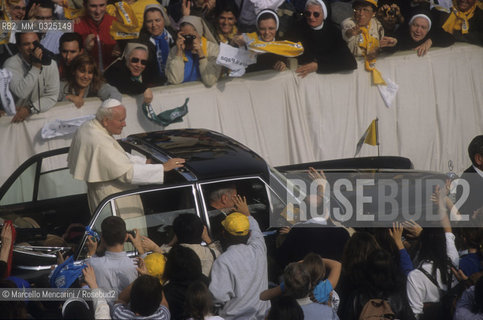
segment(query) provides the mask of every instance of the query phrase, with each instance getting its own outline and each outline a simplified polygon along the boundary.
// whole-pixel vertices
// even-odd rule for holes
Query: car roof
[[[123,142],[132,144],[153,154],[158,154],[158,160],[165,161],[171,158],[184,158],[187,162],[184,169],[179,172],[189,181],[193,181],[203,179],[217,179],[225,177],[241,176],[246,175],[260,175],[268,180],[269,171],[267,163],[257,154],[242,144],[231,138],[217,132],[206,129],[182,129],[178,130],[169,130],[136,134],[128,136]]]
[[[311,167],[324,170],[331,169],[414,169],[412,162],[408,158],[396,156],[375,156],[373,157],[366,157],[350,158],[329,160],[306,163],[302,163],[276,167],[277,170],[282,171],[302,170]]]

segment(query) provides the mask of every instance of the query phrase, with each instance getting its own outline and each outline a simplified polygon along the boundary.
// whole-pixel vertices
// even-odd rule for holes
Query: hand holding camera
[[[394,31],[396,24],[401,24],[405,21],[401,14],[399,6],[396,4],[384,4],[379,8],[377,12],[377,16],[378,20],[382,23],[386,31]]]
[[[42,50],[38,47],[36,47],[32,52],[30,56],[30,59],[34,67],[41,68],[42,63]]]
[[[31,55],[30,56],[32,64],[40,69],[40,65],[44,65],[46,66],[51,64],[52,60],[53,58],[54,60],[54,54],[41,45],[39,41],[33,41],[34,49]]]
[[[186,51],[187,50],[191,50],[193,49],[194,41],[196,38],[196,36],[189,34],[185,34],[187,35],[183,35],[184,39],[184,43]]]
[[[183,56],[183,53],[185,49],[185,40],[184,36],[180,33],[179,32],[177,36],[176,45],[178,50],[177,51],[177,55],[179,56]]]
[[[190,34],[186,34],[178,33],[178,37],[176,43],[176,44],[178,48],[178,55],[182,56],[182,54],[184,50],[189,50],[194,52],[192,53],[199,54],[200,51],[201,53],[201,48],[199,39],[194,35]]]

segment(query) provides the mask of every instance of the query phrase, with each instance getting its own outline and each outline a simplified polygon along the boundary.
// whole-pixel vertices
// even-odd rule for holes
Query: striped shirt
[[[127,305],[120,303],[114,305],[112,309],[111,314],[113,320],[118,320],[143,319],[147,319],[170,320],[170,312],[165,306],[161,305],[159,307],[154,313],[148,316],[140,316],[131,311]]]

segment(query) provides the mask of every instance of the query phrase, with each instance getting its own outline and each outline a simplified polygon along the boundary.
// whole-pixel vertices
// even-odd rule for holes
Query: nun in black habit
[[[357,68],[357,64],[345,41],[343,39],[340,31],[329,18],[329,6],[322,0],[308,0],[305,5],[304,18],[287,37],[293,41],[301,41],[304,48],[304,53],[298,57],[298,67],[295,72],[303,78],[311,72],[324,73],[324,74],[353,70]]]
[[[431,12],[427,10],[416,10],[411,16],[407,25],[400,30],[397,36],[398,42],[395,49],[398,50],[416,50],[418,56],[423,56],[428,52],[431,47],[447,47],[451,45],[455,42],[455,38],[450,34],[444,31],[441,27],[433,25],[432,20]]]

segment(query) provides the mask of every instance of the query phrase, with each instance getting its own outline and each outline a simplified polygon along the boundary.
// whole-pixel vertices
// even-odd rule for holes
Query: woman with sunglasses
[[[116,88],[106,83],[102,77],[96,64],[93,58],[90,56],[84,54],[76,57],[72,62],[69,71],[66,76],[66,80],[61,81],[58,101],[72,101],[78,109],[84,105],[84,98],[91,97],[98,97],[103,101],[112,98],[122,101],[122,95]]]
[[[353,70],[357,68],[357,64],[353,56],[342,37],[339,30],[329,18],[330,12],[330,6],[321,0],[308,0],[305,5],[304,18],[294,29],[294,33],[288,36],[291,41],[301,41],[304,48],[304,53],[298,57],[299,66],[295,72],[302,78],[313,72],[322,73],[331,73],[349,70]]]
[[[125,48],[123,55],[110,65],[106,70],[104,74],[107,81],[118,89],[123,94],[135,95],[142,94],[144,95],[144,103],[148,104],[152,102],[153,96],[152,92],[148,85],[147,79],[145,79],[145,73],[148,62],[148,49],[144,44],[136,43],[128,43]]]

